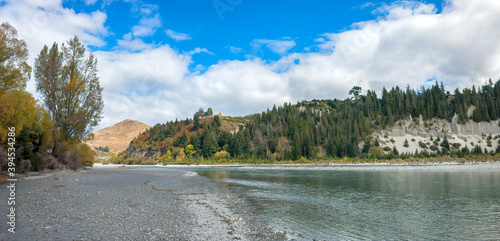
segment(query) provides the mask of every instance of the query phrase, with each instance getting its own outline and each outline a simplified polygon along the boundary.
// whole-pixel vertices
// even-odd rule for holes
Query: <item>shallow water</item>
[[[500,238],[500,171],[477,170],[473,171],[447,171],[425,170],[392,171],[382,170],[371,171],[363,170],[350,171],[328,170],[281,170],[205,168],[197,171],[201,175],[212,178],[232,190],[247,197],[255,209],[257,215],[276,231],[286,232],[288,238],[329,240],[336,239],[416,239],[479,240]]]

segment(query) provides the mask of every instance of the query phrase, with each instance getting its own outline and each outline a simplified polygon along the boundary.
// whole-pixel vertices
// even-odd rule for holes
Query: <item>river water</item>
[[[290,170],[271,169],[205,168],[197,171],[200,175],[214,179],[222,185],[246,197],[253,206],[257,215],[275,230],[286,233],[290,239],[307,240],[370,239],[453,240],[480,240],[500,238],[500,170],[449,171],[429,170]]]

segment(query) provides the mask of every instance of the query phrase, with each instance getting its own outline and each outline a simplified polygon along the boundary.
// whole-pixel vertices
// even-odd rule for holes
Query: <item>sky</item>
[[[103,119],[95,130],[112,125],[125,119],[134,119],[152,126],[158,123],[189,118],[200,108],[207,109],[211,107],[215,113],[232,116],[242,116],[263,111],[275,105],[315,99],[345,99],[353,86],[361,86],[364,94],[368,89],[380,92],[383,87],[390,88],[396,86],[417,88],[431,85],[436,81],[443,82],[447,90],[485,84],[488,79],[499,80],[500,73],[500,0],[359,1],[313,0],[176,0],[155,1],[148,0],[0,0],[0,21],[9,23],[18,30],[19,37],[26,41],[30,54],[29,64],[33,66],[35,59],[44,45],[50,45],[54,42],[63,43],[76,35],[98,59],[98,74],[103,91],[104,108]],[[40,100],[33,79],[28,82],[27,90]]]

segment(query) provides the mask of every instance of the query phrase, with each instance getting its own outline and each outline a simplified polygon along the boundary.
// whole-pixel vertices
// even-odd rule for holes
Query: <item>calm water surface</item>
[[[285,232],[289,238],[330,240],[335,239],[420,239],[472,240],[500,239],[500,171],[446,171],[426,170],[382,171],[302,170],[208,169],[197,172],[201,175],[215,179],[222,185],[247,197],[255,208],[258,215],[277,231]]]

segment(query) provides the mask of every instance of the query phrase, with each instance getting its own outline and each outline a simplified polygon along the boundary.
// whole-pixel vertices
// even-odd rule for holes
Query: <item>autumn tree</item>
[[[25,42],[18,38],[17,32],[12,26],[7,23],[0,24],[0,145],[6,143],[8,128],[14,127],[16,136],[15,141],[16,156],[15,165],[22,164],[27,168],[23,170],[27,172],[30,167],[36,170],[42,169],[45,162],[42,158],[47,155],[46,151],[52,144],[53,134],[52,136],[53,123],[45,110],[40,106],[32,95],[25,91],[26,83],[30,77],[31,67],[27,64],[28,56],[28,50]],[[5,156],[1,154],[3,147],[0,147],[0,165],[6,161]]]
[[[18,38],[17,32],[9,23],[2,23],[0,26],[0,94],[6,91],[15,89],[24,90],[27,82],[30,78],[31,68],[27,63],[29,55],[26,42]]]
[[[61,130],[65,138],[69,139],[80,140],[84,138],[90,132],[93,127],[97,126],[102,117],[103,102],[102,97],[102,91],[97,74],[97,60],[92,53],[87,55],[84,46],[76,36],[67,42],[67,45],[62,44],[60,50],[58,44],[54,43],[50,49],[45,45],[35,61],[35,71],[36,89],[41,94],[44,105],[50,114],[57,127]]]
[[[188,157],[192,156],[191,155],[194,151],[194,146],[190,144],[188,145],[187,145],[185,149],[185,152],[187,156]]]
[[[7,23],[0,24],[0,141],[5,141],[8,127],[15,127],[17,135],[22,128],[23,125],[32,114],[35,102],[32,96],[28,93],[24,91],[27,81],[30,77],[31,67],[27,64],[28,56],[29,56],[26,44],[23,40],[18,39],[17,31]]]

